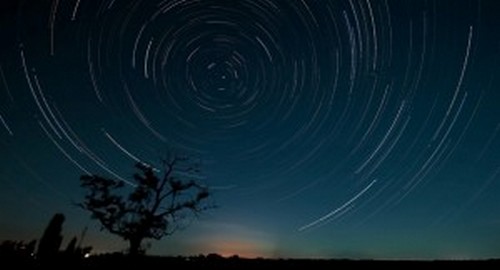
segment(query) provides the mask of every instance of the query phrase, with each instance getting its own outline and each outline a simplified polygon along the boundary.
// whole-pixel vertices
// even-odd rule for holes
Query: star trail
[[[218,207],[188,228],[153,245],[153,254],[193,254],[214,252],[269,257],[440,258],[488,258],[500,256],[500,210],[497,197],[500,192],[500,35],[498,31],[500,5],[493,0],[437,1],[345,0],[243,0],[233,1],[211,0],[67,0],[21,1],[7,0],[0,3],[0,218],[0,239],[34,239],[40,234],[45,221],[58,210],[67,214],[66,232],[77,235],[86,226],[90,227],[86,242],[100,252],[124,249],[124,243],[101,232],[83,211],[72,205],[82,197],[78,176],[97,173],[130,183],[133,163],[140,162],[158,167],[159,158],[170,151],[186,153],[202,160],[203,175],[196,175],[212,188]]]

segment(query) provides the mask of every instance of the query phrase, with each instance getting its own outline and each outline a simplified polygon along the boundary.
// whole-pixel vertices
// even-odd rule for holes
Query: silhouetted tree
[[[54,257],[59,251],[60,246],[62,242],[62,238],[63,238],[61,234],[62,230],[62,226],[65,220],[64,215],[60,213],[56,213],[52,218],[46,228],[41,238],[38,246],[38,250],[37,254],[40,259],[43,260],[49,259]]]
[[[148,165],[141,163],[135,164],[140,173],[133,174],[134,182],[131,192],[127,196],[123,189],[124,185],[123,181],[110,179],[95,175],[81,175],[81,186],[88,191],[84,198],[83,203],[79,204],[82,208],[91,212],[93,218],[98,220],[104,229],[121,237],[129,243],[129,255],[136,255],[142,252],[141,243],[144,239],[160,239],[164,236],[171,234],[184,225],[184,221],[204,210],[209,209],[205,199],[209,197],[208,189],[193,179],[199,172],[199,164],[195,163],[188,158],[175,156],[162,161],[163,167],[163,175],[160,179],[156,174],[157,170]]]

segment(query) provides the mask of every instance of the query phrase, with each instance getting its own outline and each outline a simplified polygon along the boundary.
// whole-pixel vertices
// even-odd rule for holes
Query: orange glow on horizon
[[[236,255],[243,258],[269,257],[271,254],[270,246],[266,243],[262,243],[250,241],[242,240],[221,240],[208,244],[208,249],[224,257],[230,257]]]

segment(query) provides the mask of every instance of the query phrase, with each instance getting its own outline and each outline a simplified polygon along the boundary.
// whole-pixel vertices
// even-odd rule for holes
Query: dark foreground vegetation
[[[435,266],[439,267],[458,266],[474,267],[479,266],[483,269],[497,268],[500,264],[500,260],[478,260],[446,261],[442,260],[432,261],[395,261],[373,260],[359,260],[335,259],[329,260],[299,259],[249,259],[234,257],[226,258],[213,254],[207,256],[179,257],[141,256],[132,257],[127,255],[119,254],[111,254],[91,256],[87,258],[81,257],[69,257],[64,254],[61,254],[49,260],[39,260],[33,257],[23,255],[11,256],[5,256],[8,254],[0,254],[0,265],[9,266],[13,269],[73,269],[129,269],[132,267],[140,267],[144,269],[151,267],[166,269],[335,269],[342,269],[346,267],[381,265],[392,265],[397,266],[414,265],[418,267],[430,267]]]

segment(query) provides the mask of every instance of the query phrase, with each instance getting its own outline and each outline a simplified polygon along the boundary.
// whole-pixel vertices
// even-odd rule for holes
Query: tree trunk
[[[129,241],[130,246],[129,251],[129,255],[132,256],[136,256],[140,254],[140,250],[142,239],[143,238],[136,237],[135,238],[131,238]]]

